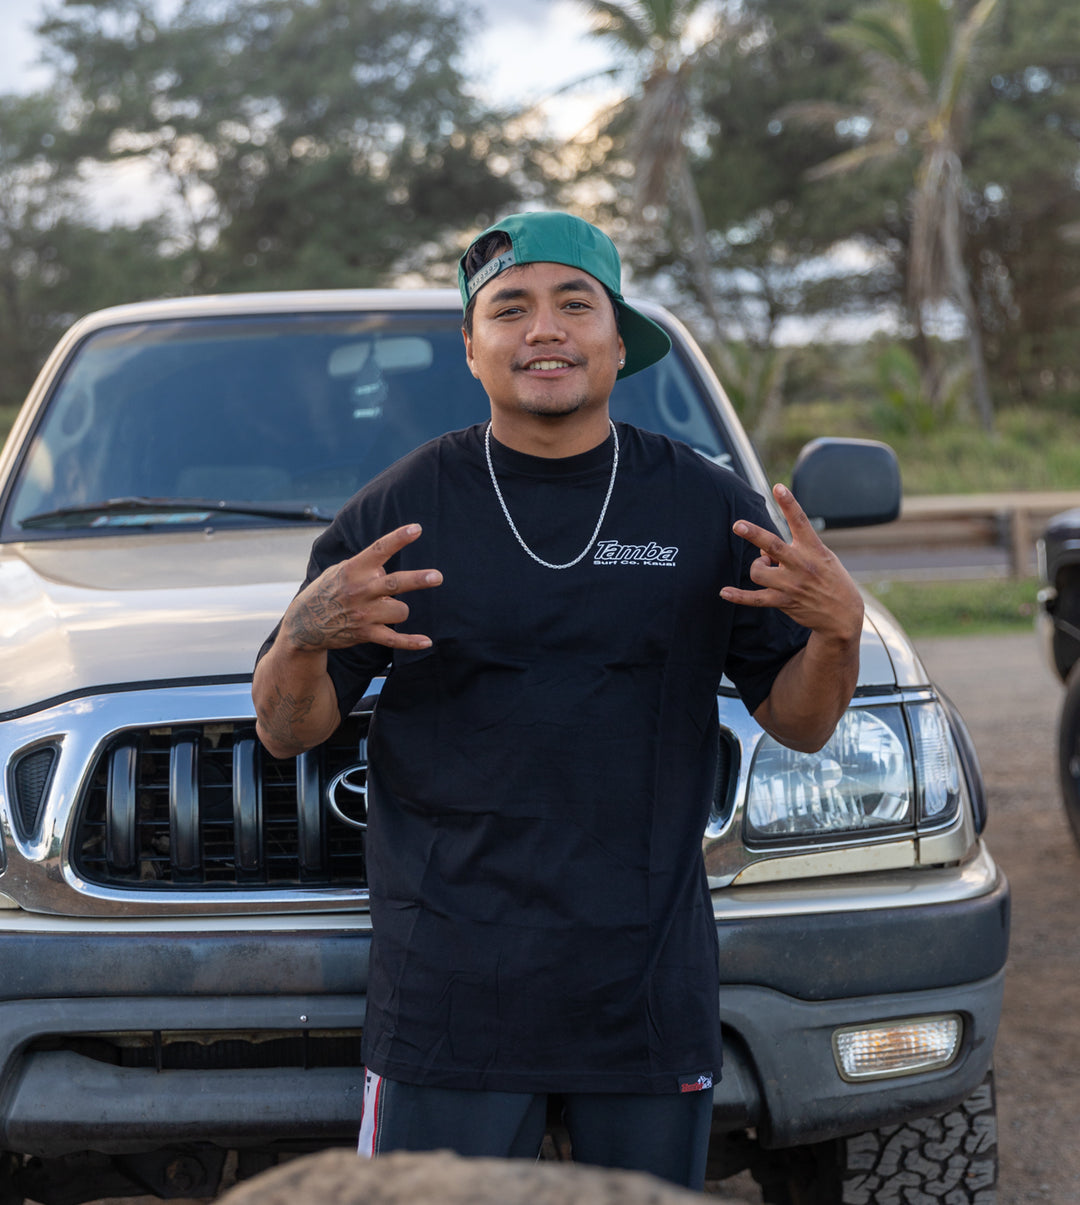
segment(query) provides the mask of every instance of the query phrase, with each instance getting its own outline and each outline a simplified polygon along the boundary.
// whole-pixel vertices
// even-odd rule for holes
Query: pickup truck
[[[295,759],[273,759],[256,740],[249,686],[255,654],[302,579],[310,543],[346,499],[375,473],[429,437],[485,419],[488,402],[464,365],[457,293],[426,290],[273,293],[157,301],[109,309],[76,322],[44,365],[0,457],[0,1205],[27,1199],[54,1205],[114,1195],[213,1196],[224,1177],[242,1178],[298,1153],[356,1141],[363,1076],[360,1060],[369,941],[364,842],[366,735],[379,684],[326,744]],[[784,750],[757,728],[726,680],[716,700],[723,737],[712,814],[702,839],[721,950],[725,1069],[715,1088],[710,1177],[720,1180],[749,1167],[768,1202],[812,1205],[933,1199],[991,1205],[996,1191],[996,1140],[992,1064],[1008,941],[1009,889],[982,838],[987,809],[975,753],[962,721],[891,616],[868,598],[857,692],[830,743],[816,756]],[[661,307],[641,302],[675,342],[666,360],[616,385],[614,417],[678,438],[769,495],[765,474],[716,376],[684,327]],[[793,474],[793,492],[821,528],[885,522],[897,513],[901,481],[891,450],[874,442],[820,439],[807,446]]]

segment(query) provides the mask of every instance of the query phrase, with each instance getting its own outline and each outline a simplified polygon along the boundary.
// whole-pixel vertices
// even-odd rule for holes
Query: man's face
[[[471,372],[483,384],[495,412],[555,417],[606,406],[625,348],[617,330],[612,302],[600,282],[580,269],[553,263],[536,263],[509,268],[483,287],[476,296],[471,335],[465,334],[466,357]]]

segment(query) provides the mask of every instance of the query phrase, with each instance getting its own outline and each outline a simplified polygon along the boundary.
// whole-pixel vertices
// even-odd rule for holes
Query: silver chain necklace
[[[614,424],[609,418],[609,425],[614,443],[611,475],[602,508],[594,530],[583,550],[572,560],[563,564],[555,564],[542,559],[529,547],[514,523],[497,481],[490,450],[491,422],[487,424],[484,439],[485,454],[490,477],[495,493],[508,524],[518,543],[528,556],[544,567],[555,570],[563,570],[574,566],[583,559],[594,544],[601,529],[616,480],[619,458],[619,442]]]

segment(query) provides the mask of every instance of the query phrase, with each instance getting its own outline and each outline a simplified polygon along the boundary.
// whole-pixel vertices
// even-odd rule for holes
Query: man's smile
[[[552,358],[536,359],[528,362],[523,366],[526,372],[543,372],[575,367],[575,362],[561,357],[550,357]]]

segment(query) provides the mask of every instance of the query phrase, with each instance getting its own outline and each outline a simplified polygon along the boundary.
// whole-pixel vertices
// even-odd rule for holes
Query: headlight
[[[907,722],[901,706],[853,707],[846,712],[826,746],[815,754],[796,753],[767,736],[760,742],[751,768],[746,811],[747,836],[751,840],[765,841],[875,834],[927,824],[937,827],[951,819],[961,802],[962,780],[958,758],[944,712],[936,701],[911,705]]]

